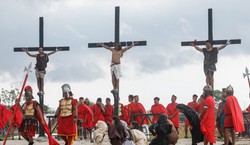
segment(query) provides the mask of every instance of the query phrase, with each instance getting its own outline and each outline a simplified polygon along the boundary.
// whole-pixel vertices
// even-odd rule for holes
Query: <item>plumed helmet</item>
[[[234,91],[233,87],[230,85],[226,88],[226,92],[230,92],[233,93]]]
[[[61,88],[62,88],[62,91],[67,93],[71,92],[71,89],[69,84],[63,84]]]
[[[208,85],[206,85],[205,87],[204,85],[203,91],[208,91],[212,92],[213,90],[212,86]]]
[[[31,90],[32,92],[32,90],[31,86],[27,85],[24,89],[26,93],[27,90]]]

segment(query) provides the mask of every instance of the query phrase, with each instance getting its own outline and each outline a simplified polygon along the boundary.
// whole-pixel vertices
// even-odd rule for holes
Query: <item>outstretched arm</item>
[[[121,50],[124,52],[125,52],[129,49],[133,47],[134,45],[140,43],[138,42],[131,42],[133,43],[129,46]]]
[[[192,46],[198,51],[203,52],[203,49],[199,47],[194,43],[191,43],[191,47]]]
[[[231,42],[229,39],[226,43],[217,48],[218,51],[222,50],[224,48],[228,45],[232,43]]]
[[[58,48],[56,48],[55,51],[53,51],[47,54],[48,56],[53,54],[57,52],[58,50]]]
[[[104,48],[109,50],[112,51],[112,48],[103,44],[104,43],[98,43],[97,46],[101,46],[104,47]]]
[[[36,57],[36,54],[33,54],[29,53],[28,49],[26,48],[22,48],[21,50],[25,52],[26,52],[27,55],[31,57]]]

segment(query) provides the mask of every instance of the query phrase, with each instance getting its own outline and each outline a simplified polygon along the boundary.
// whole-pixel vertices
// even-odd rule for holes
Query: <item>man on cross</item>
[[[116,43],[114,47],[110,47],[103,44],[104,43],[99,43],[98,46],[100,46],[104,47],[104,48],[109,50],[112,51],[112,56],[110,68],[111,70],[112,80],[113,90],[110,91],[113,93],[118,93],[119,91],[119,78],[121,77],[121,73],[120,64],[121,63],[120,59],[123,55],[123,53],[127,51],[127,50],[131,48],[136,44],[138,44],[138,42],[132,42],[132,44],[131,45],[124,48],[122,48],[120,43]]]
[[[36,59],[36,65],[35,70],[36,70],[35,72],[37,80],[37,85],[39,92],[37,93],[44,94],[44,75],[46,74],[46,70],[45,70],[47,66],[47,64],[49,60],[48,56],[52,55],[53,54],[59,50],[57,49],[47,54],[45,53],[44,52],[42,47],[41,46],[38,50],[39,53],[37,54],[31,54],[28,50],[27,48],[22,48],[22,51],[25,51],[27,55],[31,57],[35,57]]]
[[[204,71],[206,78],[206,83],[214,88],[214,81],[213,74],[214,76],[214,71],[216,71],[216,65],[218,57],[218,52],[224,48],[232,42],[229,40],[224,44],[218,47],[213,47],[212,41],[208,40],[206,42],[206,46],[205,48],[201,48],[196,45],[196,39],[193,44],[192,42],[191,45],[192,46],[198,51],[202,52],[204,55],[204,66],[203,64]]]

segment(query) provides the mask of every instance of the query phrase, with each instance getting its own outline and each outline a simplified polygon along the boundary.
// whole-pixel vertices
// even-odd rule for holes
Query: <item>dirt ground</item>
[[[27,145],[28,143],[28,142],[22,139],[23,140],[8,140],[6,143],[6,145]],[[191,139],[179,139],[177,144],[175,145],[191,145]],[[48,145],[48,143],[45,138],[41,138],[43,139],[37,139],[33,142],[35,142],[34,145]],[[73,145],[92,145],[95,143],[90,143],[90,141],[89,141],[77,140],[79,141],[75,141]],[[237,141],[236,145],[250,145],[250,140],[244,139],[242,139]],[[222,142],[218,142],[214,145],[221,145],[224,143]],[[61,141],[57,141],[61,144],[59,145],[64,145],[64,142],[60,140]],[[0,144],[2,145],[3,143],[3,141],[0,141]],[[203,145],[203,143],[199,143],[198,145]]]

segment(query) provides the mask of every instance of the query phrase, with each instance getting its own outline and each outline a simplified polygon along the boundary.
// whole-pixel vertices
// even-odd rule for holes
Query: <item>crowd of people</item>
[[[203,141],[205,145],[209,144],[211,145],[216,142],[215,132],[216,126],[220,134],[224,139],[226,145],[231,144],[235,144],[236,132],[244,132],[244,125],[242,111],[235,96],[233,96],[234,91],[232,85],[222,89],[221,101],[217,113],[215,110],[215,102],[213,96],[213,89],[210,85],[206,85],[203,89],[203,93],[199,98],[195,93],[192,97],[192,101],[186,105],[176,103],[177,96],[172,95],[171,102],[165,106],[160,103],[160,97],[154,97],[154,103],[151,107],[150,111],[152,118],[147,116],[148,112],[144,108],[143,104],[139,102],[139,95],[129,95],[128,98],[129,103],[125,105],[119,102],[118,116],[114,116],[114,109],[110,98],[106,98],[104,104],[102,98],[98,98],[94,104],[90,104],[90,100],[87,98],[79,97],[79,99],[74,98],[69,85],[65,83],[62,87],[62,94],[63,98],[59,101],[59,105],[55,116],[58,121],[57,134],[64,140],[66,145],[72,144],[76,138],[77,134],[77,127],[85,128],[83,134],[78,134],[81,140],[94,142],[98,145],[117,145],[121,144],[128,145],[144,145],[149,143],[142,128],[143,125],[149,125],[149,130],[155,138],[151,141],[150,145],[177,144],[180,125],[180,113],[184,114],[186,118],[185,123],[185,138],[188,138],[188,132],[191,132],[193,145]],[[59,144],[51,137],[48,128],[39,104],[33,99],[31,86],[25,86],[25,103],[21,106],[16,99],[16,104],[12,106],[10,112],[4,105],[0,105],[1,113],[0,129],[3,129],[10,119],[12,114],[14,114],[11,125],[13,129],[18,128],[20,135],[32,145],[34,143],[33,138],[35,134],[38,123],[42,125],[44,129],[48,133],[50,145],[55,145]],[[231,134],[231,139],[228,138]]]

